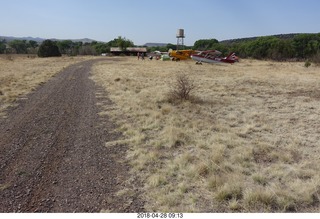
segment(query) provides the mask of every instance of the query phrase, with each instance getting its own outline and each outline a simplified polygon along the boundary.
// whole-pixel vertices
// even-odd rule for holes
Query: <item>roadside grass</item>
[[[23,96],[31,92],[36,89],[39,85],[43,84],[56,74],[68,66],[75,63],[89,59],[92,59],[92,57],[70,57],[48,58],[39,58],[32,55],[0,55],[0,117],[5,117],[5,109],[13,104],[19,98],[23,98]]]
[[[119,62],[99,62],[94,67],[92,79],[107,90],[108,96],[115,104],[105,107],[104,114],[110,115],[123,134],[123,139],[113,142],[106,142],[106,146],[127,143],[130,147],[127,156],[132,165],[132,174],[139,178],[144,186],[140,189],[144,194],[146,211],[167,212],[318,212],[320,200],[320,111],[320,79],[319,68],[312,66],[305,68],[302,62],[298,63],[245,60],[233,65],[196,65],[192,62],[139,61],[134,58],[124,58]],[[193,99],[179,102],[169,102],[168,95],[177,75],[183,73],[194,82]]]

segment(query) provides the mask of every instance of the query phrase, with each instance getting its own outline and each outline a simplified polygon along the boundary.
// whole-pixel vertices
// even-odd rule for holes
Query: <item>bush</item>
[[[38,52],[38,56],[41,57],[60,57],[61,55],[61,54],[57,45],[56,42],[54,42],[50,40],[45,40],[40,46]]]
[[[304,66],[307,68],[311,66],[311,62],[308,60],[306,61]]]
[[[172,86],[169,94],[169,98],[171,101],[178,100],[189,100],[191,92],[195,89],[195,86],[193,82],[189,78],[186,74],[179,74],[176,76],[176,80]]]

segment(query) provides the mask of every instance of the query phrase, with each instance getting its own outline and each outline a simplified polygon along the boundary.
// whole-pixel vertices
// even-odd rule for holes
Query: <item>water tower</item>
[[[184,40],[185,36],[184,33],[184,29],[179,29],[178,28],[176,37],[177,39],[177,50],[179,50],[179,48],[184,46]]]

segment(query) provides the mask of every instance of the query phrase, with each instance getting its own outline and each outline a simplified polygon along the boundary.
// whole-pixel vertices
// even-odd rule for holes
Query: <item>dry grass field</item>
[[[117,62],[101,62],[94,67],[93,80],[106,89],[109,97],[114,103],[111,107],[107,105],[102,113],[110,115],[123,134],[123,139],[105,143],[107,147],[124,143],[131,146],[127,156],[133,166],[133,173],[140,179],[146,202],[145,207],[147,211],[182,212],[319,212],[320,190],[320,69],[313,66],[305,68],[303,63],[276,62],[245,60],[233,65],[195,65],[193,61],[187,62],[138,61],[134,58],[122,58]],[[187,74],[196,86],[189,101],[172,101],[167,97],[178,73]],[[134,191],[125,189],[118,195],[131,195]]]
[[[5,116],[4,112],[6,108],[14,103],[17,98],[23,98],[23,96],[32,91],[38,86],[47,81],[57,73],[66,67],[72,64],[88,59],[92,59],[92,57],[75,57],[77,58],[69,57],[47,58],[37,58],[36,56],[18,55],[0,55],[0,116]]]
[[[191,61],[181,62],[139,61],[134,57],[119,57],[118,61],[100,62],[94,66],[92,79],[106,90],[108,97],[115,103],[111,105],[99,104],[103,110],[99,114],[110,116],[123,134],[122,139],[106,143],[106,147],[127,144],[129,148],[126,159],[132,163],[132,180],[139,179],[140,188],[125,188],[117,195],[134,197],[137,189],[143,192],[146,211],[169,212],[320,212],[320,68],[312,66],[307,69],[301,61],[297,63],[244,60],[233,65],[196,65]],[[52,77],[67,66],[94,57],[29,58],[22,56],[4,56],[0,57],[0,116],[5,116],[5,109]],[[196,86],[189,101],[172,100],[169,95],[178,74],[185,74]],[[97,92],[97,97],[106,94]]]

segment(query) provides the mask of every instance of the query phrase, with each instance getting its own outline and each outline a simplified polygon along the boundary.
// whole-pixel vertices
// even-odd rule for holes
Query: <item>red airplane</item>
[[[209,63],[227,63],[232,64],[238,61],[238,57],[237,56],[236,57],[234,52],[231,52],[228,56],[223,58],[219,57],[221,54],[221,52],[216,50],[209,50],[205,51],[200,51],[199,53],[191,55],[191,58],[198,62],[195,64],[201,64],[202,62]]]

